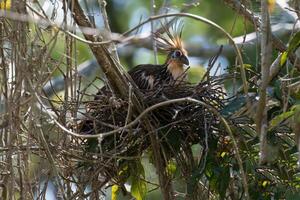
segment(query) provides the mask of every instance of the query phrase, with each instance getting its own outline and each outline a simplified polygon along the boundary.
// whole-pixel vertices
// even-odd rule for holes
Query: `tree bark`
[[[256,120],[257,132],[260,138],[260,155],[259,153],[260,160],[260,164],[266,164],[268,156],[267,147],[268,146],[267,141],[267,132],[268,128],[267,115],[267,95],[266,91],[269,81],[270,69],[272,53],[272,37],[271,33],[268,6],[268,0],[262,0],[261,3],[261,28],[260,26],[261,34],[261,81],[259,96],[259,100],[257,110]]]
[[[136,89],[135,85],[131,79],[123,69],[118,62],[116,62],[107,50],[106,46],[102,45],[96,45],[90,44],[90,47],[98,63],[102,68],[112,90],[116,94],[121,98],[126,99],[128,98],[129,90],[129,86],[130,82]],[[154,127],[155,121],[148,116],[143,121],[145,127],[149,134],[157,172],[159,179],[160,187],[162,191],[163,196],[165,200],[170,200],[174,199],[173,192],[171,185],[171,181],[166,172],[165,164],[163,158],[161,154],[161,150],[158,138]],[[68,6],[71,11],[76,23],[81,27],[86,27],[91,28],[93,27],[89,20],[84,13],[78,1],[79,0],[73,0],[71,6]],[[143,107],[140,100],[139,90],[134,90],[132,96],[133,109],[136,114],[143,112]],[[92,35],[84,34],[84,38],[88,40],[94,42],[101,40]]]

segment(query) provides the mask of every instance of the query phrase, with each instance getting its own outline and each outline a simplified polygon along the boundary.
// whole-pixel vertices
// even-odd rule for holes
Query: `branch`
[[[131,45],[135,47],[142,47],[151,50],[152,48],[151,37],[150,39],[151,33],[130,36],[126,37],[122,37],[119,33],[113,33],[113,40],[118,42],[118,46],[121,50],[119,53],[124,56],[129,55],[133,53],[135,49],[131,47]],[[209,58],[213,56],[218,53],[220,46],[216,44],[204,45],[200,45],[196,43],[190,43],[189,42],[185,43],[186,50],[188,48],[189,55],[198,57]],[[261,40],[257,36],[257,32],[253,32],[246,35],[241,36],[233,38],[233,39],[238,47],[243,47],[243,50],[246,51],[256,48],[257,43]],[[286,24],[280,24],[272,25],[271,29],[274,35],[279,38],[285,38],[292,33],[294,29],[293,25],[285,23]],[[223,55],[227,57],[232,57],[235,52],[234,48],[229,44],[223,46],[222,56]],[[122,51],[122,48],[126,48],[126,50]]]
[[[119,63],[112,58],[107,50],[103,45],[99,46],[90,45],[91,49],[108,80],[109,84],[114,92],[124,99],[127,99],[128,95],[130,81],[137,90],[133,91],[132,100],[134,107],[135,114],[140,113],[144,110],[141,104],[140,105],[139,91],[133,82],[124,70]],[[150,132],[150,139],[153,152],[154,159],[158,174],[160,186],[164,197],[167,200],[173,199],[172,191],[168,189],[168,176],[165,169],[165,164],[161,156],[159,141],[157,138],[157,134],[155,134],[153,125],[156,121],[151,119],[149,115],[144,119],[143,124],[148,132]],[[71,10],[73,17],[78,25],[82,27],[92,27],[92,25],[87,18],[79,4],[78,0],[73,0],[70,8],[74,8]],[[94,41],[99,41],[90,35],[84,35],[87,40]]]
[[[238,0],[224,0],[225,4],[226,3],[233,9],[238,13],[244,17],[250,22],[259,30],[261,26],[261,21],[259,17],[254,15],[253,12],[246,8],[247,7]],[[285,44],[273,34],[270,34],[270,35],[272,42],[273,47],[281,52],[283,52],[287,50],[287,48]],[[290,61],[293,63],[295,63],[296,58],[295,54],[291,53],[289,56]],[[300,69],[300,65],[296,65],[296,67],[299,71]]]
[[[98,0],[99,5],[101,10],[102,18],[103,16],[104,26],[105,28],[108,32],[108,38],[111,38],[111,31],[109,23],[107,14],[106,10],[106,6],[107,4],[105,0]],[[112,53],[117,62],[119,62],[119,59],[117,51],[116,46],[114,43],[110,43],[110,48],[112,51]]]
[[[121,68],[117,66],[117,63],[112,59],[110,54],[107,50],[103,45],[90,45],[90,47],[97,61],[103,70],[104,74],[105,74],[109,84],[112,89],[115,93],[116,94],[122,97],[126,97],[128,94],[128,83],[122,74]],[[71,12],[76,23],[81,27],[87,27],[92,28],[93,26],[90,22],[88,18],[84,13],[78,1],[79,0],[75,0],[71,2],[71,6],[69,6],[69,10],[70,9],[72,8]],[[100,39],[88,34],[83,33],[86,40],[88,40],[94,42],[99,42]],[[67,4],[69,2],[66,0]]]
[[[214,114],[218,117],[219,117],[226,129],[233,142],[236,157],[241,173],[243,186],[245,191],[245,196],[247,200],[249,196],[248,190],[247,177],[245,171],[243,170],[243,166],[237,143],[229,125],[225,118],[223,118],[220,114],[213,106],[206,104],[206,103],[189,97],[185,98],[174,99],[158,103],[149,107],[146,109],[138,116],[132,121],[124,126],[119,128],[112,131],[100,133],[93,135],[83,135],[73,132],[65,127],[57,121],[53,115],[49,112],[47,110],[40,97],[36,91],[35,91],[31,82],[31,80],[28,80],[30,84],[32,90],[37,100],[40,104],[46,111],[48,115],[54,122],[54,123],[64,131],[72,136],[82,138],[88,139],[95,138],[104,138],[104,137],[118,133],[122,133],[126,129],[130,128],[140,122],[142,118],[146,118],[148,114],[154,110],[164,106],[176,103],[186,102],[195,103],[201,105],[205,107]]]
[[[77,72],[79,77],[84,77],[84,79],[93,80],[95,79],[97,75],[102,75],[102,73],[96,60],[91,60],[80,64],[80,65],[77,66],[78,72]],[[43,88],[44,91],[47,97],[52,97],[54,94],[66,89],[65,86],[64,81],[65,81],[63,76],[61,75],[62,76],[55,77],[48,81]]]
[[[245,71],[243,59],[240,51],[234,40],[228,32],[223,28],[217,24],[201,16],[196,15],[188,13],[174,13],[170,14],[163,14],[149,17],[148,19],[140,23],[131,29],[122,34],[125,36],[140,28],[142,26],[154,20],[157,20],[163,18],[174,17],[174,16],[190,18],[204,23],[213,27],[224,34],[233,46],[234,49],[237,56],[237,59],[241,67],[240,66],[241,73],[241,77],[243,84],[244,93],[248,96],[248,84]]]
[[[267,107],[266,109],[267,101],[267,96],[266,91],[269,81],[270,68],[272,55],[272,47],[271,32],[269,14],[268,8],[268,4],[267,0],[261,0],[261,14],[262,18],[260,30],[261,30],[261,57],[262,55],[261,62],[261,79],[262,81],[260,87],[259,98],[257,110],[256,120],[257,132],[260,137],[260,155],[259,153],[260,160],[260,164],[265,164],[267,161],[267,132],[268,128],[267,117]]]

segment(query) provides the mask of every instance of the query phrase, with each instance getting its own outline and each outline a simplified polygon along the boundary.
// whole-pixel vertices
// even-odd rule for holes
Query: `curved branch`
[[[237,143],[229,125],[225,118],[212,106],[201,101],[189,97],[169,100],[167,101],[161,102],[157,104],[151,106],[146,109],[132,121],[126,125],[117,129],[111,131],[100,133],[93,135],[84,135],[76,133],[72,131],[65,127],[56,120],[55,117],[48,112],[45,106],[41,100],[39,96],[33,88],[32,84],[30,84],[35,96],[42,107],[46,110],[49,117],[53,120],[55,124],[59,127],[65,132],[72,136],[77,137],[88,139],[95,138],[102,138],[116,133],[120,133],[126,129],[130,128],[135,125],[144,117],[152,111],[160,107],[165,106],[171,104],[183,102],[189,102],[199,104],[205,107],[218,117],[219,117],[221,121],[225,127],[229,135],[232,139],[234,148],[236,153],[236,157],[241,173],[243,182],[243,186],[245,191],[245,198],[248,199],[249,197],[248,189],[247,178],[245,171],[244,171],[242,162]],[[32,82],[29,79],[30,83]]]
[[[123,36],[127,35],[136,30],[142,26],[154,20],[158,20],[158,19],[176,16],[181,17],[185,17],[197,20],[207,24],[217,29],[223,33],[229,40],[233,45],[235,51],[237,55],[240,66],[241,72],[241,76],[243,84],[244,91],[245,95],[248,95],[248,85],[245,72],[243,59],[241,55],[241,53],[233,38],[231,36],[227,31],[217,24],[201,16],[196,15],[188,13],[172,13],[170,14],[163,14],[149,17],[148,19],[142,22],[131,29],[122,34],[124,35]]]

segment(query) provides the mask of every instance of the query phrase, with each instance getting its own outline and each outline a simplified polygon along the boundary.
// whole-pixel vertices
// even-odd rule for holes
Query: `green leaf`
[[[138,160],[130,163],[131,175],[130,177],[131,181],[131,195],[137,200],[143,200],[147,192],[147,185],[144,179],[145,177],[145,171],[143,165],[142,165],[140,160]]]
[[[288,56],[288,52],[286,51],[282,53],[280,61],[280,66],[283,66],[286,61]]]
[[[173,176],[175,174],[177,167],[175,162],[171,160],[168,162],[167,168],[166,166],[168,175]]]
[[[213,190],[217,191],[220,196],[220,199],[224,199],[225,197],[226,191],[229,185],[230,178],[229,167],[227,166],[214,166],[212,163],[211,168],[211,175],[207,177],[209,181],[210,186]]]
[[[293,37],[289,43],[289,45],[287,51],[283,52],[283,55],[282,53],[280,64],[283,65],[287,59],[288,55],[297,49],[299,47],[300,43],[300,31],[296,33]]]
[[[271,129],[279,125],[281,122],[290,117],[295,113],[295,110],[294,109],[290,109],[292,110],[283,113],[274,117],[270,122],[270,126],[269,129]]]
[[[130,177],[130,173],[131,173],[129,169],[128,162],[125,162],[121,164],[120,167],[120,171],[118,173],[119,178],[122,182],[126,182],[129,177]]]
[[[120,189],[118,185],[114,185],[112,186],[111,195],[111,200],[117,200],[118,192],[119,194],[119,189]]]
[[[300,123],[300,105],[298,104],[294,106],[293,107],[295,111],[294,120],[296,123]]]
[[[131,179],[131,195],[137,200],[143,200],[147,192],[147,186],[145,181],[138,176],[132,176]]]
[[[288,54],[289,53],[297,49],[297,48],[300,44],[300,31],[296,33],[291,40],[289,44],[289,46],[287,50]]]

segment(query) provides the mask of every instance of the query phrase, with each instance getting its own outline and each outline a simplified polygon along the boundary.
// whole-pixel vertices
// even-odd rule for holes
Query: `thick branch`
[[[97,61],[103,70],[110,85],[110,86],[115,93],[120,96],[125,97],[128,95],[128,84],[121,72],[110,56],[110,54],[107,50],[103,45],[90,45],[90,47]],[[70,8],[74,9],[71,11],[74,19],[79,26],[82,27],[93,27],[88,18],[84,13],[78,1],[79,0],[74,0],[69,8]],[[92,35],[86,34],[84,34],[84,36],[87,40],[95,42],[100,40],[96,37]]]
[[[128,96],[129,87],[129,83],[126,79],[126,72],[124,76],[121,72],[121,67],[118,67],[118,63],[113,60],[109,53],[103,45],[98,46],[94,45],[89,45],[98,62],[102,68],[106,76],[113,91],[120,95],[123,98]],[[159,141],[152,125],[156,121],[150,120],[148,116],[143,122],[148,132],[150,132],[150,138],[154,157],[155,163],[158,173],[160,185],[163,195],[166,200],[170,200],[173,199],[172,193],[170,189],[168,189],[168,176],[166,173],[165,166],[160,153],[160,148]],[[74,0],[72,6],[70,6],[74,9],[72,12],[74,18],[77,24],[82,27],[92,27],[92,25],[87,18],[79,4],[78,0]],[[134,107],[133,108],[136,113],[140,113],[143,109],[137,96],[135,95],[137,91],[134,91],[132,99]],[[92,41],[96,41],[95,37],[85,34],[85,39]]]

